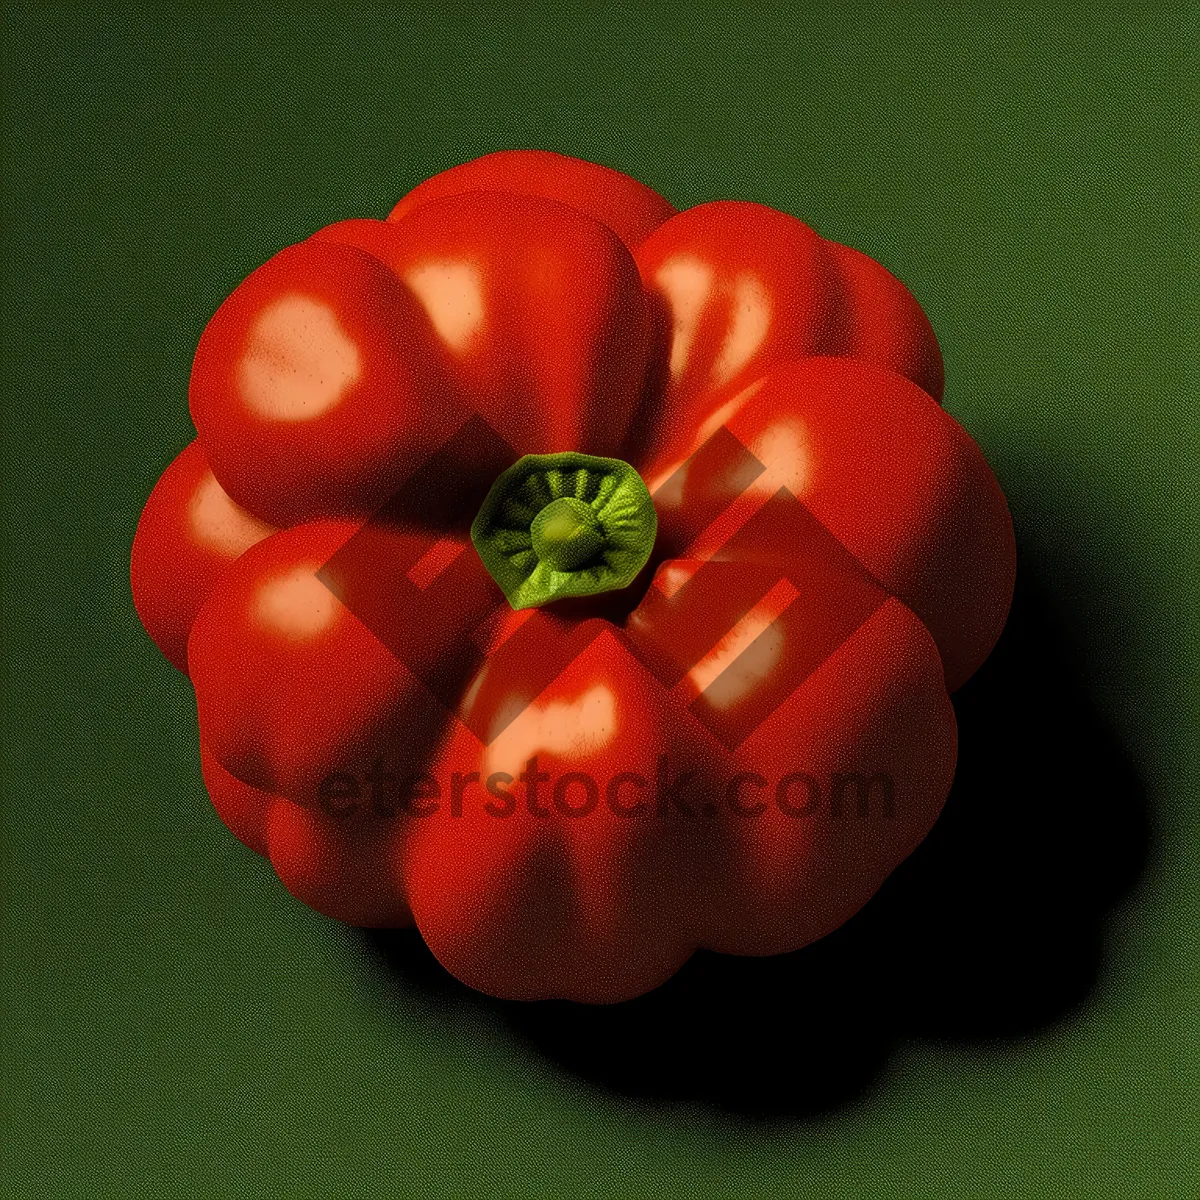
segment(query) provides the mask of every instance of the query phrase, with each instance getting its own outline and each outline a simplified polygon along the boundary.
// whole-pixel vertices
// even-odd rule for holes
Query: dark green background
[[[15,1196],[497,1194],[1182,1195],[1195,1180],[1197,661],[1195,11],[886,11],[631,7],[423,11],[395,3],[375,10],[257,6],[252,14],[5,6],[3,196],[3,428],[6,1189]],[[412,184],[449,165],[505,145],[554,148],[627,170],[682,207],[721,196],[765,201],[877,257],[908,282],[929,312],[946,352],[949,408],[980,441],[1009,494],[1024,555],[1020,627],[961,707],[965,770],[935,843],[842,936],[798,967],[804,988],[762,986],[763,975],[720,975],[717,1005],[703,1000],[703,971],[653,1019],[677,1024],[702,1007],[675,1072],[624,1063],[636,1087],[614,1087],[588,1046],[613,1030],[555,1010],[530,1018],[466,997],[408,946],[381,948],[304,910],[220,826],[201,792],[191,692],[142,634],[128,598],[127,553],[143,497],[190,435],[185,393],[192,350],[206,319],[241,278],[273,251],[342,216],[381,216]],[[634,1014],[632,1060],[656,1050]],[[847,1000],[847,977],[870,990]]]

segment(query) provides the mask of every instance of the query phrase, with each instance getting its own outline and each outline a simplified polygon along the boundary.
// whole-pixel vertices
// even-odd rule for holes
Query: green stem
[[[592,595],[629,586],[650,557],[657,532],[657,518],[649,492],[635,469],[623,461],[570,452],[525,456],[497,478],[471,528],[471,538],[481,559],[515,610],[539,606],[563,597]]]

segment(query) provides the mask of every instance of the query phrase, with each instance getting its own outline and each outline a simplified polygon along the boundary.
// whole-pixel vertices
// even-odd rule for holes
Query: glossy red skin
[[[714,549],[779,487],[786,487],[839,539],[886,589],[911,607],[932,633],[944,661],[947,689],[954,692],[986,659],[1004,627],[1015,581],[1015,541],[1004,495],[974,440],[928,394],[903,377],[858,360],[814,357],[774,367],[748,387],[730,386],[711,400],[721,424],[769,468],[704,534],[698,550]],[[652,482],[668,477],[712,432],[711,420],[672,454],[661,456],[646,472]],[[678,496],[659,496],[659,509],[669,515],[672,505],[703,507],[713,481],[694,476]]]
[[[460,423],[437,369],[420,307],[394,274],[372,257],[351,247],[307,242],[285,249],[249,276],[224,303],[204,330],[195,356],[190,385],[190,411],[213,470],[227,492],[248,509],[279,526],[323,516],[368,515]]]
[[[526,801],[501,820],[485,812],[478,784],[464,794],[463,817],[418,820],[403,843],[401,884],[423,936],[444,966],[475,988],[513,999],[565,998],[592,1003],[618,1001],[651,989],[669,977],[699,946],[734,954],[772,954],[798,948],[838,927],[868,900],[888,873],[916,846],[936,819],[953,775],[957,734],[935,647],[922,625],[893,599],[732,755],[686,710],[687,681],[672,695],[606,630],[490,748],[459,724],[435,763],[441,777],[517,773],[528,751],[538,751],[538,767],[556,779],[571,771],[588,772],[605,790],[620,772],[655,780],[658,755],[666,755],[671,777],[693,769],[718,782],[710,797],[694,805],[694,819],[675,811],[667,818],[617,816],[603,799],[585,819],[564,817],[547,802],[551,817],[532,816]],[[896,780],[896,820],[885,822],[785,817],[772,806],[750,818],[728,810],[721,785],[740,772],[757,772],[773,784],[790,771],[828,778],[833,771],[874,770],[887,761]],[[576,744],[555,743],[545,715],[558,705],[583,710],[598,709],[596,726],[608,730]],[[631,784],[616,796],[626,806],[655,803],[652,791]],[[563,798],[567,805],[586,804],[582,791]]]
[[[239,507],[216,482],[200,442],[194,440],[169,465],[156,484],[141,514],[131,553],[131,582],[135,607],[148,633],[173,665],[187,673],[187,641],[196,612],[224,569],[251,546],[273,532],[275,528]]]
[[[280,798],[249,785],[226,770],[216,759],[205,743],[200,742],[200,761],[203,779],[217,814],[225,825],[245,846],[262,856],[267,856],[267,823],[271,807]]]
[[[941,353],[917,301],[879,265],[762,206],[724,202],[679,213],[632,179],[540,152],[504,152],[445,173],[413,190],[386,221],[342,221],[271,261],[236,291],[204,334],[193,375],[192,409],[218,478],[260,517],[288,526],[204,574],[175,575],[171,554],[183,521],[155,517],[162,534],[140,590],[147,628],[163,629],[172,585],[175,632],[189,624],[188,666],[197,694],[205,780],[223,821],[272,864],[290,891],[331,918],[364,925],[417,925],[438,958],[466,983],[498,996],[614,1002],[658,986],[698,947],[739,954],[778,954],[821,937],[857,912],[935,821],[953,776],[956,734],[948,693],[986,657],[1007,613],[1013,574],[1012,530],[1003,496],[974,443],[941,408]],[[407,513],[404,526],[371,526],[370,562],[407,564],[439,536],[450,547],[452,591],[394,589],[405,664],[369,631],[362,580],[335,577],[370,505],[470,412],[480,412],[518,454],[570,449],[629,456],[656,491],[661,533],[655,558],[628,592],[514,615],[466,540],[466,531]],[[713,778],[886,771],[895,782],[895,814],[847,821],[825,810],[789,817],[775,803],[746,816],[719,789],[713,809],[629,818],[601,803],[583,819],[556,808],[535,816],[518,781],[510,815],[489,814],[483,782],[497,764],[534,751],[542,771],[653,776],[660,761]],[[312,422],[264,420],[238,391],[249,331],[280,296],[318,296],[367,366],[337,404]],[[722,643],[675,683],[645,666],[680,630],[679,585],[712,561],[758,605],[757,671],[720,675]],[[802,584],[836,588],[848,569],[867,603],[861,623],[795,687],[796,662],[819,659],[829,633]],[[846,564],[816,571],[788,525],[754,520],[791,494],[841,543]],[[706,452],[715,433],[756,455],[766,472],[744,493]],[[722,720],[767,714],[741,743],[716,736]],[[430,774],[442,789],[406,802],[394,781]],[[453,468],[474,486],[490,484],[495,468],[466,460]],[[709,617],[735,606],[737,585],[714,592]],[[352,778],[350,789],[330,799],[330,773]],[[804,578],[789,596],[771,588],[781,576]],[[506,710],[533,702],[492,741]],[[429,695],[431,669],[454,714]],[[706,685],[725,686],[720,712]],[[290,352],[275,345],[278,378]],[[734,799],[754,805],[757,783]]]
[[[398,202],[387,220],[397,223],[431,200],[472,191],[498,191],[518,195],[539,197],[562,203],[608,226],[631,248],[643,241],[652,231],[676,213],[672,205],[653,190],[620,172],[576,158],[539,150],[511,150],[492,153],[437,174],[416,187]]]
[[[226,770],[261,790],[281,794],[302,805],[316,806],[320,781],[334,770],[365,776],[383,745],[388,769],[421,762],[423,748],[416,733],[425,728],[431,741],[437,732],[426,693],[404,665],[315,577],[319,568],[355,531],[354,523],[329,521],[300,524],[257,544],[227,569],[194,621],[189,644],[189,674],[197,692],[200,735]]]
[[[204,780],[217,814],[233,834],[255,853],[269,858],[281,881],[294,896],[331,919],[366,927],[398,927],[412,924],[411,914],[392,883],[393,827],[389,817],[366,813],[357,818],[339,817],[293,804],[282,797],[250,786],[223,768],[202,741],[199,751]]]
[[[639,399],[650,349],[650,317],[637,266],[626,246],[606,227],[557,201],[531,196],[475,192],[429,200],[397,223],[343,222],[318,232],[313,241],[350,243],[376,256],[411,286],[433,316],[433,337],[462,409],[480,413],[510,444],[528,454],[576,450],[608,457],[618,453]],[[465,312],[467,320],[448,320]]]
[[[674,434],[696,428],[711,415],[713,398],[744,387],[774,365],[817,355],[847,356],[882,366],[906,376],[940,402],[944,383],[942,356],[930,324],[911,293],[882,266],[858,252],[823,239],[798,219],[758,204],[724,200],[691,208],[663,224],[635,252],[646,289],[657,301],[671,341],[654,417],[663,452]]]

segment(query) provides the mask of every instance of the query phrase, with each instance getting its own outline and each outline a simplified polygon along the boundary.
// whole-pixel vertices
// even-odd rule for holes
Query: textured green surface
[[[627,587],[647,563],[656,541],[657,516],[650,493],[635,469],[621,460],[570,452],[547,455],[525,455],[500,475],[489,492],[471,527],[471,539],[481,559],[514,610],[540,606],[559,598],[588,596]]]
[[[3,484],[5,1189],[9,1195],[84,1196],[503,1194],[1184,1195],[1195,1180],[1197,917],[1197,426],[1195,18],[1145,9],[1037,13],[635,8],[417,12],[396,4],[355,13],[291,6],[223,16],[151,9],[5,8],[3,178]],[[127,553],[141,503],[161,469],[190,436],[185,397],[191,353],[206,318],[241,277],[275,250],[342,216],[382,216],[410,185],[453,162],[512,145],[554,148],[626,169],[683,206],[719,196],[765,201],[879,258],[912,286],[937,327],[947,359],[947,404],[982,444],[1009,492],[1024,554],[1021,608],[1005,650],[961,699],[964,771],[939,830],[861,917],[788,976],[720,975],[723,1002],[703,1008],[704,971],[622,1038],[558,1009],[523,1017],[450,987],[411,947],[370,943],[303,910],[209,812],[199,778],[192,696],[140,631],[128,597]],[[680,1027],[692,1031],[676,1061],[653,1057]]]

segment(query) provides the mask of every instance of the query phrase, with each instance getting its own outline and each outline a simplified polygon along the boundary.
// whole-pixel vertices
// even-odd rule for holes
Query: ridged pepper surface
[[[500,997],[619,1001],[660,985],[699,947],[751,956],[796,950],[852,917],[933,826],[953,780],[957,732],[949,696],[986,658],[1006,619],[1014,578],[1014,539],[1004,496],[976,444],[942,407],[943,363],[930,323],[908,290],[878,263],[761,204],[721,201],[677,212],[640,182],[598,165],[543,152],[508,150],[441,173],[411,191],[385,220],[343,220],[282,251],[247,277],[212,317],[195,352],[189,403],[198,438],[168,467],[146,503],[131,555],[134,601],[149,634],[196,688],[202,772],[218,814],[300,899],[336,920],[367,926],[416,925],[441,963],[467,984]]]

